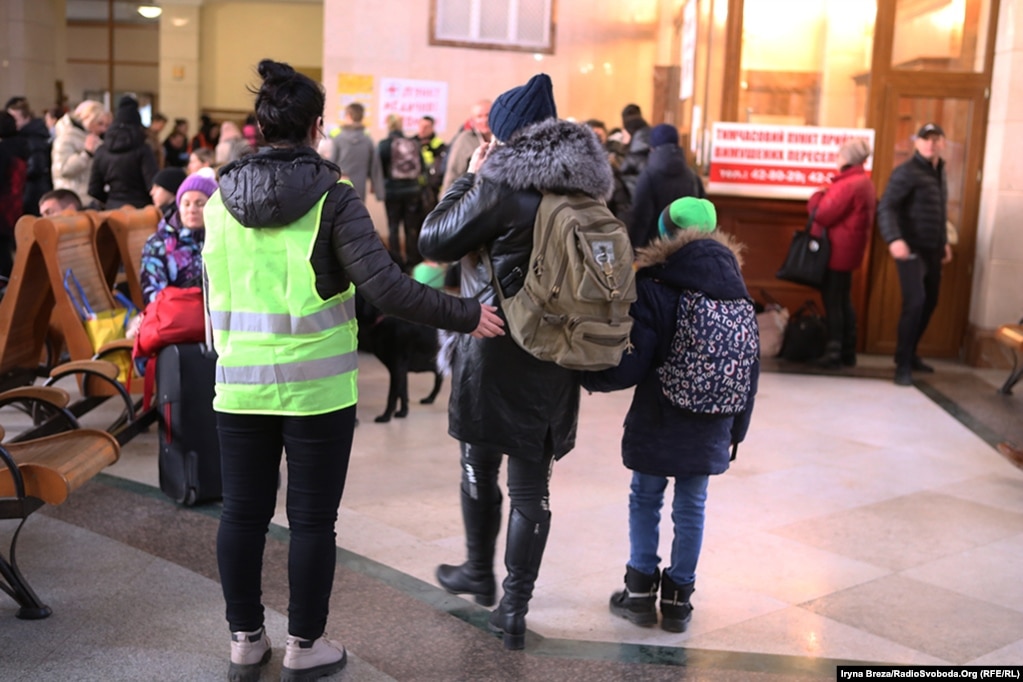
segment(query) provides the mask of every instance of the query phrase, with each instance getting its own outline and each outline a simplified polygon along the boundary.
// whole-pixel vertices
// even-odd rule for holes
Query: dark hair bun
[[[290,65],[278,62],[268,59],[264,59],[259,64],[257,69],[259,74],[264,81],[277,80],[292,77],[296,73]]]

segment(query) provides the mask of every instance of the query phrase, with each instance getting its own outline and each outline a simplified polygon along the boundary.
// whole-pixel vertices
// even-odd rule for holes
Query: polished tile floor
[[[555,466],[552,483],[553,528],[529,614],[527,652],[510,655],[484,633],[485,610],[437,588],[432,573],[439,562],[461,562],[464,552],[458,497],[457,445],[446,433],[446,388],[435,405],[413,404],[408,418],[377,425],[371,418],[383,410],[387,374],[372,356],[363,356],[358,430],[338,527],[339,577],[330,629],[347,643],[357,663],[338,679],[671,679],[834,678],[835,664],[858,661],[897,664],[1019,664],[1023,659],[1023,475],[999,456],[991,443],[1023,429],[1023,397],[996,394],[1006,371],[973,369],[938,361],[938,373],[907,389],[891,384],[890,365],[880,358],[865,358],[854,375],[811,375],[782,370],[764,372],[749,435],[730,471],[711,480],[704,542],[690,627],[684,635],[636,627],[607,613],[607,598],[621,583],[627,551],[628,471],[621,466],[617,442],[630,394],[584,395],[576,449]],[[165,503],[153,489],[157,482],[155,429],[129,443],[104,480],[47,514],[46,523],[82,527],[139,548],[160,541],[101,506],[128,494],[132,503],[153,507],[152,516],[200,526],[206,545],[194,562],[172,548],[162,550],[177,571],[184,566],[204,576],[201,628],[217,621],[221,611],[210,550],[218,505],[187,510]],[[359,617],[348,591],[355,580],[369,580],[406,601],[397,605],[401,638],[446,638],[430,652],[446,651],[452,635],[472,651],[468,659],[449,656],[428,669],[400,666],[401,655],[351,624]],[[4,648],[29,646],[10,630],[34,625],[10,619],[9,604],[0,600],[0,678],[4,676]],[[413,399],[428,393],[430,378],[414,374],[410,382]],[[670,523],[661,537],[662,556],[669,555]],[[279,625],[286,598],[272,616]],[[275,522],[286,527],[282,504]],[[30,519],[23,543],[35,532]]]

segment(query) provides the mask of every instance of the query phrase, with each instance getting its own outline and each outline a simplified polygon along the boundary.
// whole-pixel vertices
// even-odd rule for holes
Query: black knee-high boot
[[[461,496],[461,506],[466,535],[467,561],[460,565],[441,564],[437,569],[436,576],[439,584],[452,594],[472,594],[476,602],[484,606],[492,606],[496,600],[496,583],[493,566],[497,539],[501,522],[501,499],[499,495],[495,502],[474,499],[462,489]]]
[[[502,635],[505,649],[520,649],[524,647],[526,627],[525,618],[538,574],[550,527],[551,513],[546,511],[543,520],[535,521],[524,516],[518,509],[512,509],[509,521],[505,562],[508,574],[503,583],[504,592],[500,604],[491,614],[489,624],[491,630]]]

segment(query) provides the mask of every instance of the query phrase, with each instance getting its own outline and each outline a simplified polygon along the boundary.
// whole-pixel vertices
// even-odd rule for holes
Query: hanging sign
[[[803,188],[810,189],[826,184],[831,176],[837,173],[836,156],[841,146],[850,138],[862,138],[874,149],[874,131],[870,129],[838,128],[731,123],[721,122],[713,124],[712,132],[709,181],[714,189],[770,186],[793,189]],[[872,168],[872,155],[865,164],[868,174]]]
[[[397,114],[403,117],[403,130],[410,132],[416,131],[420,119],[424,116],[432,116],[435,121],[435,130],[442,131],[446,129],[447,96],[448,82],[390,78],[381,78],[380,83],[380,106],[378,112],[378,125],[383,130],[387,130],[386,120],[389,115]]]

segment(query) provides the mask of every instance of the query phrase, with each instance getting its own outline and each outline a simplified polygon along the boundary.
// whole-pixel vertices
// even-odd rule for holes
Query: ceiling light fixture
[[[162,8],[154,5],[140,5],[137,10],[138,14],[147,19],[157,19],[162,13]]]

